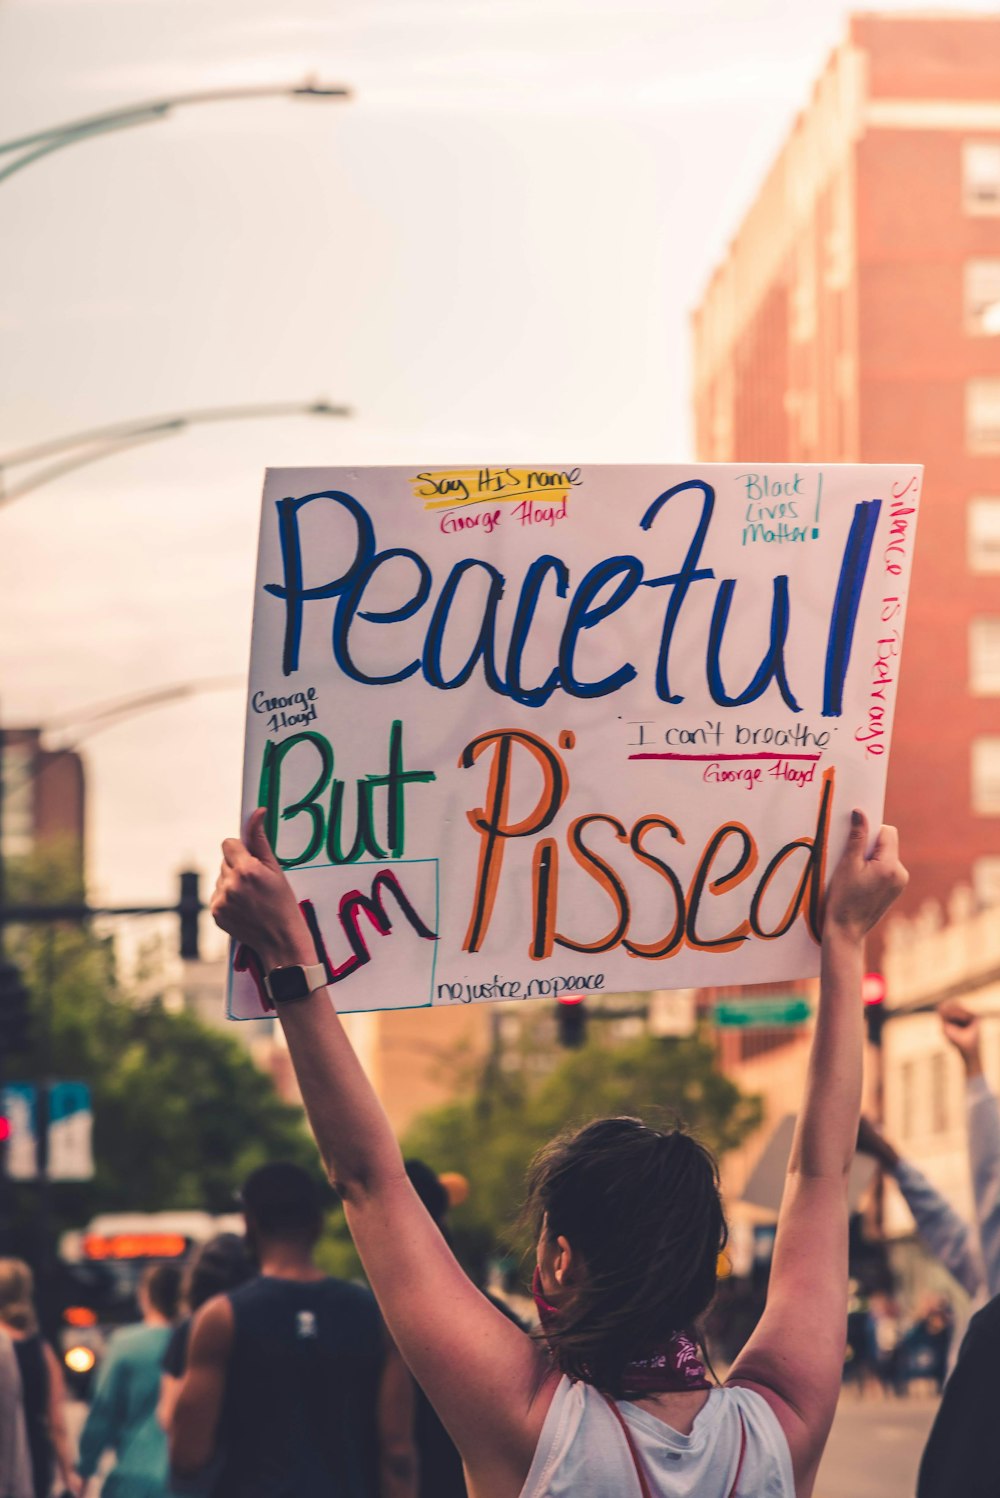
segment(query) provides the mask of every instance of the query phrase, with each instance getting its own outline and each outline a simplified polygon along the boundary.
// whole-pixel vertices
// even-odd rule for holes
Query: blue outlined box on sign
[[[439,859],[323,864],[295,870],[295,892],[330,978],[329,991],[339,1013],[364,1012],[375,1006],[357,999],[356,975],[363,971],[380,986],[380,1009],[403,1009],[429,1006],[433,999],[440,930]],[[236,991],[230,982],[229,1016],[236,1019],[259,1018],[267,1011],[243,989]]]

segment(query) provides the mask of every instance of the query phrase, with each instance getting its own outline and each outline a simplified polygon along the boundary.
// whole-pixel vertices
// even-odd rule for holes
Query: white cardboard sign
[[[317,937],[337,1008],[346,1011],[784,980],[818,972],[818,903],[856,805],[880,822],[922,470],[918,466],[744,465],[326,469],[269,470],[265,484],[255,593],[242,812],[267,805],[269,833]],[[235,951],[229,1014],[245,1019],[264,1013],[254,954]]]

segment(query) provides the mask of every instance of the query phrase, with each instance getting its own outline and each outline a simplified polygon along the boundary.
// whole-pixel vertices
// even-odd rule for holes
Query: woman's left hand
[[[851,826],[847,846],[835,869],[826,895],[823,931],[824,938],[834,929],[858,942],[874,927],[906,886],[909,875],[899,859],[898,834],[894,827],[886,825],[881,827],[871,854],[867,855],[868,823],[863,811],[854,810],[851,815]]]

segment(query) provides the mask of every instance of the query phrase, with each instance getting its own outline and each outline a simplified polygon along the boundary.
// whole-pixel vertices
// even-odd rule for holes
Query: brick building
[[[887,818],[899,824],[912,877],[903,907],[910,910],[971,880],[981,901],[1000,900],[1000,16],[855,15],[844,43],[833,53],[694,315],[695,407],[698,457],[715,461],[924,462],[926,471],[888,789]]]
[[[85,789],[83,763],[79,754],[67,749],[48,749],[42,746],[42,730],[35,728],[5,728],[2,737],[2,803],[0,807],[0,831],[3,858],[24,856],[46,846],[58,845],[72,851],[81,880],[84,866],[84,845]]]

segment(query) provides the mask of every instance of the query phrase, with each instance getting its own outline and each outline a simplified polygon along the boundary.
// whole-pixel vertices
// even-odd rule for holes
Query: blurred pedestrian
[[[182,1300],[187,1313],[173,1329],[163,1359],[158,1416],[164,1430],[169,1431],[180,1382],[186,1367],[190,1331],[194,1313],[214,1296],[235,1288],[252,1278],[256,1271],[244,1237],[228,1232],[215,1235],[199,1247],[185,1272],[182,1291]]]
[[[24,1413],[21,1379],[13,1343],[7,1332],[0,1331],[0,1498],[34,1498],[34,1486]]]
[[[461,1456],[423,1390],[416,1385],[415,1435],[419,1459],[419,1498],[466,1498],[467,1491]],[[448,1193],[435,1172],[421,1160],[410,1159],[405,1162],[406,1173],[418,1196],[451,1249],[451,1241],[446,1222],[449,1200]]]
[[[36,1498],[49,1498],[56,1471],[64,1487],[76,1495],[80,1490],[80,1482],[73,1470],[70,1443],[65,1421],[66,1388],[60,1362],[50,1345],[40,1337],[34,1303],[34,1282],[30,1266],[18,1259],[0,1259],[0,1329],[6,1331],[12,1341],[21,1379],[24,1415]]]
[[[419,1459],[419,1498],[466,1498],[467,1490],[461,1458],[455,1445],[423,1390],[416,1386],[416,1436]],[[409,1159],[405,1161],[406,1173],[418,1196],[450,1248],[455,1251],[447,1219],[451,1203],[450,1194],[444,1182],[430,1166],[418,1159]],[[527,1329],[513,1311],[497,1297],[483,1290],[490,1302],[522,1330]],[[467,1193],[468,1187],[463,1177],[450,1177],[461,1182]]]
[[[898,1384],[907,1390],[914,1381],[933,1381],[939,1394],[942,1390],[949,1367],[948,1359],[954,1323],[950,1305],[946,1298],[932,1294],[925,1294],[921,1299],[916,1315],[901,1337],[897,1349],[896,1367]]]
[[[550,1144],[532,1166],[526,1212],[536,1231],[536,1298],[547,1347],[520,1331],[480,1294],[463,1273],[408,1180],[394,1135],[315,968],[318,954],[294,892],[266,837],[260,808],[248,821],[246,840],[228,839],[212,907],[218,925],[256,954],[269,981],[281,970],[277,1010],[328,1174],[343,1200],[349,1226],[392,1333],[463,1455],[471,1487],[483,1498],[622,1498],[629,1493],[698,1493],[700,1498],[791,1498],[811,1491],[839,1395],[847,1295],[848,1177],[856,1138],[861,1091],[863,938],[906,884],[893,829],[883,827],[869,855],[866,818],[855,810],[847,848],[833,873],[824,902],[819,1012],[779,1219],[768,1298],[761,1322],[721,1390],[710,1387],[695,1344],[695,1327],[715,1293],[719,1254],[726,1237],[715,1164],[704,1148],[679,1129],[660,1131],[631,1118],[604,1118]]]
[[[861,1397],[865,1396],[876,1378],[874,1323],[867,1296],[861,1293],[856,1283],[852,1282],[852,1291],[848,1304],[846,1331],[846,1347],[843,1377],[845,1384],[853,1386]]]
[[[911,1161],[903,1158],[870,1119],[863,1117],[859,1126],[858,1149],[876,1159],[896,1181],[910,1209],[921,1239],[972,1297],[985,1287],[990,1295],[1000,1292],[1000,1110],[982,1069],[980,1025],[975,1014],[954,1000],[939,1006],[943,1032],[962,1060],[966,1080],[967,1136],[976,1210],[977,1229],[966,1223]]]
[[[973,1012],[951,1000],[939,1008],[945,1035],[962,1058],[966,1077],[970,1163],[972,1171],[979,1243],[966,1227],[966,1239],[953,1225],[956,1261],[969,1263],[963,1285],[973,1293],[983,1284],[993,1298],[971,1318],[925,1448],[918,1477],[917,1498],[995,1498],[1000,1486],[1000,1427],[996,1413],[996,1370],[1000,1355],[1000,1111],[983,1073],[979,1021]]]
[[[862,1117],[859,1126],[857,1149],[875,1159],[896,1182],[913,1217],[919,1238],[973,1299],[972,1310],[1000,1291],[1000,1108],[983,1072],[980,1026],[977,1015],[956,1001],[947,1001],[938,1008],[944,1034],[961,1058],[965,1075],[967,1138],[976,1217],[975,1224],[967,1223],[911,1160],[903,1158],[870,1118]],[[953,1346],[956,1352],[965,1326],[955,1320]]]
[[[901,1389],[898,1373],[899,1365],[899,1348],[901,1336],[901,1320],[899,1307],[893,1294],[883,1291],[875,1291],[870,1298],[870,1312],[872,1320],[875,1370],[883,1395],[898,1394],[905,1391]]]
[[[121,1328],[110,1337],[107,1354],[98,1377],[95,1394],[81,1435],[78,1469],[85,1482],[85,1493],[91,1492],[91,1481],[106,1450],[115,1450],[116,1463],[103,1481],[102,1498],[166,1498],[168,1469],[166,1439],[157,1417],[162,1361],[178,1310],[181,1275],[178,1265],[164,1264],[148,1269],[141,1282],[138,1294],[142,1324]]]
[[[187,1364],[174,1409],[170,1445],[175,1487],[211,1492],[214,1498],[410,1498],[417,1498],[413,1384],[397,1351],[389,1342],[374,1299],[367,1289],[326,1276],[313,1257],[322,1226],[321,1198],[310,1174],[292,1163],[273,1162],[251,1173],[242,1192],[248,1239],[260,1270],[258,1277],[207,1302],[193,1318]]]
[[[1000,1294],[972,1318],[925,1447],[918,1477],[917,1498],[996,1498],[1000,1488],[1000,1422],[997,1417],[997,1366],[1000,1361]]]
[[[996,1098],[985,1077],[981,1052],[981,1030],[978,1016],[954,999],[941,1004],[938,1011],[945,1037],[960,1056],[965,1074],[969,1157],[976,1212],[976,1227],[982,1287],[988,1298],[1000,1293],[1000,1109]]]

